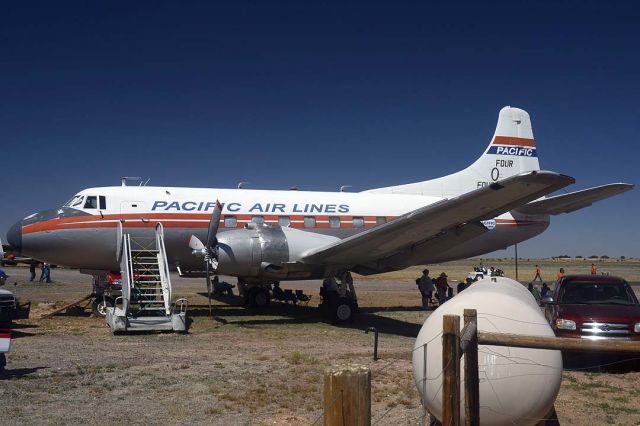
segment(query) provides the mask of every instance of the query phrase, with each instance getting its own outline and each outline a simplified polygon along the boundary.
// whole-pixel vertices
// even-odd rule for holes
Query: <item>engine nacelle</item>
[[[292,228],[257,224],[249,224],[246,228],[220,232],[218,236],[218,263],[217,274],[238,276],[248,278],[288,279],[299,278],[322,277],[323,269],[316,266],[301,264],[291,264],[302,258],[305,252],[315,248],[327,245],[340,240],[336,237],[313,233]]]

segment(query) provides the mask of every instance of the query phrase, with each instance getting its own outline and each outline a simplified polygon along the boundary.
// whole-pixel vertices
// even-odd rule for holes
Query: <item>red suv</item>
[[[585,275],[570,275],[562,278],[557,284],[552,297],[547,297],[542,301],[545,306],[545,315],[557,337],[566,337],[595,339],[640,340],[640,306],[632,288],[624,279],[611,276]]]

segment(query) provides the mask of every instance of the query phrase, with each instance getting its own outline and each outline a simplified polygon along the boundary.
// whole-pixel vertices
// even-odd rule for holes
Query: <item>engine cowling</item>
[[[259,224],[249,224],[246,228],[220,232],[218,236],[218,262],[217,274],[254,278],[284,279],[321,277],[323,273],[323,268],[316,265],[296,264],[303,256],[305,252],[315,248],[327,245],[339,240],[337,237],[308,232],[292,228]]]

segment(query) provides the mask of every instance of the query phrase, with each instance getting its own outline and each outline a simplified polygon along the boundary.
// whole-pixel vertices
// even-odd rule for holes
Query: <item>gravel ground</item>
[[[203,280],[174,278],[174,296],[188,297],[193,321],[189,334],[146,334],[113,336],[103,319],[89,317],[88,311],[41,320],[40,316],[52,309],[38,306],[39,302],[49,301],[59,305],[90,292],[90,278],[75,271],[57,269],[53,271],[54,285],[26,283],[27,268],[6,268],[10,276],[8,288],[14,290],[21,299],[34,301],[31,318],[17,325],[11,351],[8,355],[8,374],[0,379],[0,399],[5,407],[0,413],[0,424],[206,424],[251,425],[311,424],[322,415],[322,373],[327,366],[343,363],[360,363],[372,368],[372,419],[382,425],[420,424],[422,411],[411,373],[410,353],[419,328],[428,313],[418,309],[419,299],[413,280],[357,280],[356,285],[363,312],[352,325],[339,327],[323,322],[316,309],[276,305],[259,312],[219,302],[214,303],[213,319],[208,316]],[[556,407],[561,424],[640,424],[639,372],[622,368],[613,373],[585,372],[565,372]],[[284,288],[303,289],[314,296],[309,306],[317,304],[319,282],[283,283]],[[372,336],[363,332],[369,325],[380,329],[380,361],[372,361]]]

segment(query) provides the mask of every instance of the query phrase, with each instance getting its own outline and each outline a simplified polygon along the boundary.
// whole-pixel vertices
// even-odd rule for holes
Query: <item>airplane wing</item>
[[[529,215],[545,214],[556,215],[563,213],[569,213],[591,205],[595,202],[633,189],[635,185],[623,183],[614,183],[556,196],[550,197],[542,200],[534,201],[516,209],[518,212]]]
[[[510,177],[451,199],[446,199],[410,212],[384,224],[321,248],[315,249],[305,254],[302,261],[308,263],[338,265],[357,265],[378,260],[392,256],[411,246],[421,244],[427,240],[459,229],[469,228],[470,223],[493,218],[516,207],[573,183],[574,178],[547,171],[533,171]]]

